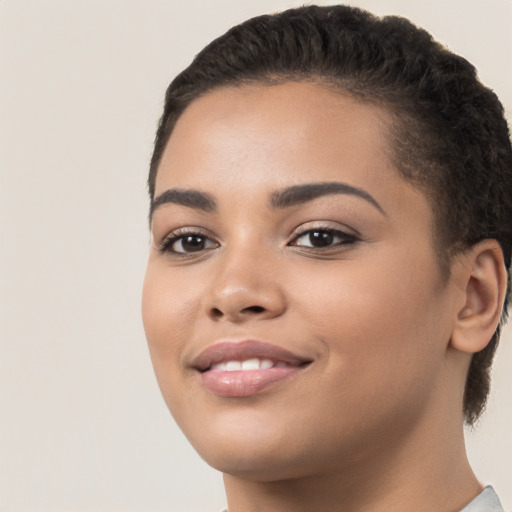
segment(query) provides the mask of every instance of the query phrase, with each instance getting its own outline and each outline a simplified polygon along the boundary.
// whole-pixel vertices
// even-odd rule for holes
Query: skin
[[[224,473],[229,512],[271,511],[407,511],[458,511],[483,489],[468,466],[463,439],[462,394],[471,352],[479,349],[499,316],[500,291],[492,283],[504,281],[496,245],[489,241],[455,260],[448,279],[442,277],[436,255],[432,207],[420,191],[401,178],[390,162],[385,111],[308,82],[217,89],[194,101],[177,122],[161,161],[156,182],[156,197],[170,189],[197,190],[210,194],[218,205],[214,212],[168,202],[155,208],[152,219],[152,242],[143,294],[143,318],[152,360],[162,394],[173,416],[196,450],[208,463]],[[295,376],[248,398],[222,398],[208,391],[190,362],[204,349],[223,339],[249,339],[266,341],[313,361]],[[273,193],[296,184],[342,182],[367,192],[381,207],[355,194],[330,194],[283,209],[268,206]],[[162,242],[182,228],[207,238],[203,250],[178,255],[170,250],[183,248],[179,240],[162,252]],[[331,229],[345,233],[326,249],[312,247],[307,230]],[[478,315],[488,311],[485,327]]]

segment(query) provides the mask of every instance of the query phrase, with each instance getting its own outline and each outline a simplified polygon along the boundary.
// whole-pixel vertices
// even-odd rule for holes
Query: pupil
[[[314,231],[310,233],[310,240],[311,244],[315,247],[322,247],[327,246],[332,244],[333,240],[333,236],[331,233],[323,231]]]
[[[200,236],[186,236],[182,241],[182,245],[184,249],[191,252],[195,251],[199,251],[203,249],[205,244],[204,238]]]

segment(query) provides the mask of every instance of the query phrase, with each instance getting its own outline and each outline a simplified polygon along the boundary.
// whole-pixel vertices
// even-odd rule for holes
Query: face
[[[288,83],[273,86],[259,85],[218,89],[193,102],[177,122],[158,170],[152,226],[152,244],[143,293],[143,318],[153,364],[163,396],[176,421],[202,457],[220,471],[262,479],[285,478],[339,469],[371,457],[414,431],[416,424],[438,406],[445,374],[443,363],[452,327],[453,295],[450,283],[442,281],[434,247],[432,208],[423,194],[401,178],[390,162],[384,111],[314,84]]]

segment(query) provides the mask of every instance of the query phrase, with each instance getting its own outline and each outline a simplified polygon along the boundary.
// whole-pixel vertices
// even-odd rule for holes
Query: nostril
[[[219,318],[223,316],[223,315],[222,311],[217,308],[212,308],[211,313],[214,318]]]
[[[249,319],[252,316],[257,316],[263,318],[266,314],[270,312],[265,306],[256,305],[238,308],[236,307],[231,308],[229,307],[225,308],[211,307],[208,311],[208,315],[213,321],[229,320],[234,322],[238,322]]]
[[[256,306],[253,306],[247,307],[242,310],[242,312],[257,313],[255,314],[263,313],[265,310],[265,308],[260,306],[254,305]]]

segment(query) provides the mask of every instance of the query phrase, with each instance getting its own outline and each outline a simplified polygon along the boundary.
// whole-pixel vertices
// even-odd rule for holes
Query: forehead
[[[277,188],[309,182],[343,181],[355,186],[373,190],[372,195],[380,195],[384,203],[388,202],[399,203],[404,195],[400,191],[412,188],[400,175],[392,164],[391,149],[387,136],[390,117],[385,109],[359,101],[345,94],[315,83],[288,82],[277,85],[248,85],[216,89],[193,101],[178,120],[163,155],[156,180],[156,195],[170,188],[187,188],[206,189],[215,195],[230,194],[235,186],[237,195],[250,197],[259,192],[268,194]]]

